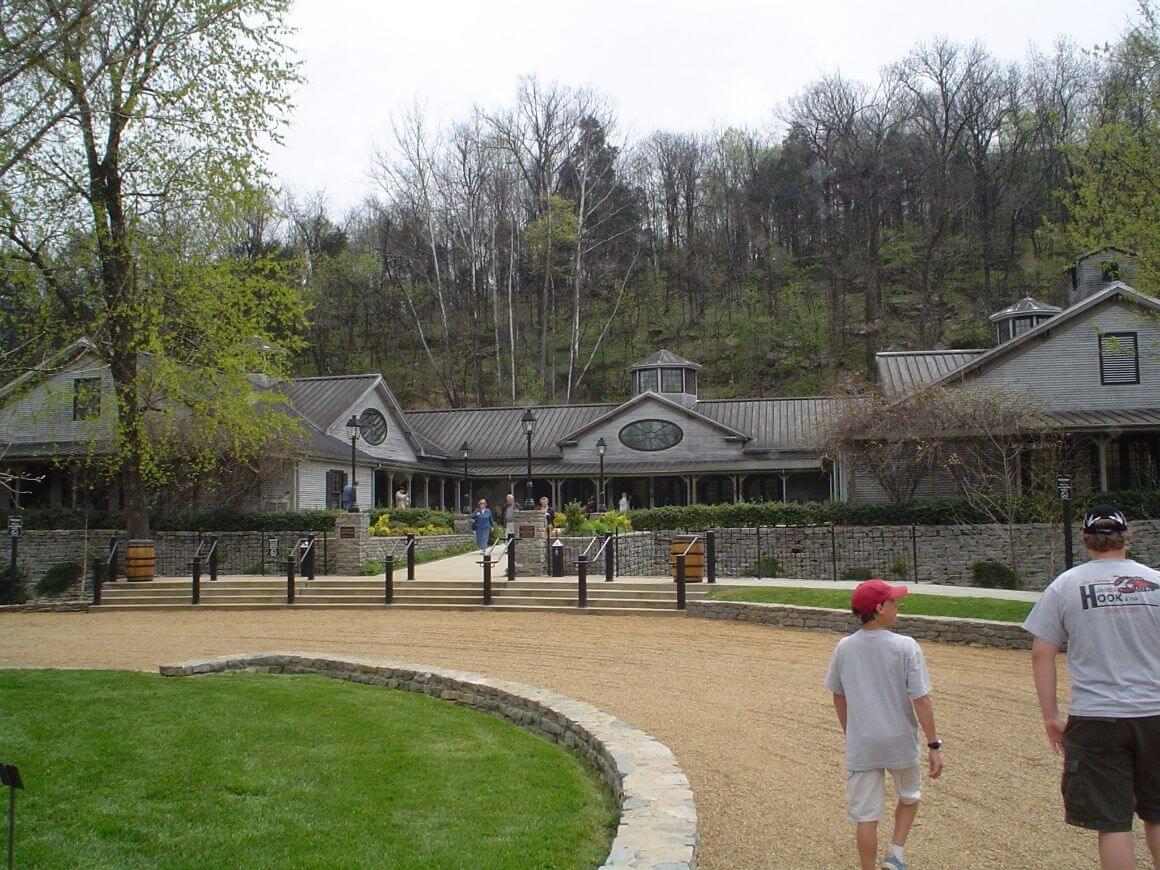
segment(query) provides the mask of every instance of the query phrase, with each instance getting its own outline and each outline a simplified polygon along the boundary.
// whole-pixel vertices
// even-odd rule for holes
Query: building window
[[[652,419],[633,422],[620,429],[619,439],[625,446],[634,450],[651,452],[665,450],[677,445],[683,438],[683,432],[679,426],[669,421]]]
[[[73,403],[73,421],[86,421],[99,419],[101,412],[101,378],[78,378],[73,381],[74,390]]]
[[[1137,333],[1133,332],[1100,333],[1099,339],[1100,373],[1101,385],[1140,384]]]
[[[685,393],[692,395],[696,395],[697,391],[697,374],[695,369],[686,369],[684,373],[685,377]]]
[[[365,409],[358,419],[360,433],[368,445],[375,446],[382,444],[386,437],[388,429],[384,416],[378,411],[374,409]]]
[[[1033,317],[1017,317],[1012,321],[1013,332],[1013,336],[1017,336],[1030,330],[1034,326]]]
[[[645,369],[637,372],[639,382],[638,393],[643,393],[647,391],[658,392],[658,372],[654,369]]]
[[[662,392],[669,393],[679,393],[683,391],[682,370],[678,368],[666,368],[662,370]]]
[[[342,490],[346,482],[346,472],[341,470],[328,470],[326,473],[326,505],[327,509],[341,509]]]

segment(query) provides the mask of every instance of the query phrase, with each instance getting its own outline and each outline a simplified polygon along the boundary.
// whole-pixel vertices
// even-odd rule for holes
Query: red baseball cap
[[[851,605],[854,610],[861,614],[872,614],[880,604],[890,600],[896,600],[906,595],[909,591],[905,585],[892,585],[879,578],[867,580],[859,584],[852,592]]]

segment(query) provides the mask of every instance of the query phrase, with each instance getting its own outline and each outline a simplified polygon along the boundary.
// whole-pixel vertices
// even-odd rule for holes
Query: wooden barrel
[[[153,581],[155,570],[155,546],[153,540],[129,540],[126,549],[125,569],[126,579],[132,582]]]
[[[704,576],[705,554],[704,538],[698,538],[694,540],[694,536],[678,536],[672,540],[670,554],[670,564],[674,580],[677,578],[677,556],[685,552],[685,576],[686,582],[700,582]]]

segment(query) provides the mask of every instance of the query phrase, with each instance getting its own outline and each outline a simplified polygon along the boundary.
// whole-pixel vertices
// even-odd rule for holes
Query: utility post
[[[1060,498],[1062,502],[1063,514],[1064,554],[1065,568],[1070,570],[1073,566],[1072,515],[1071,502],[1071,482],[1070,477],[1062,474],[1057,476],[1056,481]]]

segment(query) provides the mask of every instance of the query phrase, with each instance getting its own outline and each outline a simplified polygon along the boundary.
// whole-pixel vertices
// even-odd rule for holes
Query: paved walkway
[[[303,649],[378,656],[463,669],[538,686],[593,704],[649,733],[671,748],[692,782],[701,822],[703,868],[847,868],[855,865],[851,828],[843,819],[842,741],[823,676],[836,636],[700,619],[666,620],[630,616],[416,611],[295,611],[282,609],[262,612],[0,613],[0,666],[84,667],[153,670],[161,663],[231,653]],[[914,868],[1091,868],[1095,837],[1062,824],[1058,789],[1060,763],[1043,736],[1025,652],[924,644],[935,687],[934,702],[947,768],[942,779],[924,785],[924,803],[906,853]]]

